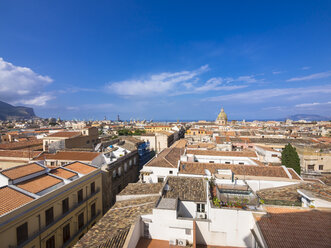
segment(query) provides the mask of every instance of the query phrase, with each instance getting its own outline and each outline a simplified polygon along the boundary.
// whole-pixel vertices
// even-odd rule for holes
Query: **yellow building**
[[[0,233],[1,247],[31,247],[38,248],[45,247],[49,248],[62,247],[69,247],[76,243],[101,217],[102,203],[102,194],[101,189],[102,185],[100,169],[91,165],[79,162],[74,162],[55,169],[51,170],[38,163],[31,163],[1,171],[0,176]]]
[[[172,130],[172,126],[145,126],[145,129],[147,133],[153,133],[161,131],[170,131]]]

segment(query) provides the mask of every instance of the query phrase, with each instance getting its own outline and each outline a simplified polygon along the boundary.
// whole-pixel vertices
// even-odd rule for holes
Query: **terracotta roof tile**
[[[235,175],[257,176],[266,177],[276,177],[289,178],[285,171],[284,171],[283,167],[274,167],[262,166],[248,165],[226,164],[210,163],[188,162],[181,162],[179,172],[183,174],[188,174],[205,175],[205,169],[208,169],[212,173],[217,173],[217,169],[231,169]]]
[[[44,138],[53,137],[69,138],[77,136],[81,134],[81,132],[71,132],[65,131],[61,132],[62,131],[54,133],[53,133],[49,135],[46,137]]]
[[[44,190],[62,182],[64,182],[63,181],[59,179],[52,176],[45,174],[47,175],[42,175],[38,177],[33,178],[29,180],[16,184],[16,186],[25,190],[32,193],[38,193]]]
[[[164,197],[167,198],[179,198],[179,200],[185,201],[189,201],[202,202],[206,201],[206,188],[205,181],[203,178],[199,178],[185,177],[176,176],[174,177],[168,177],[167,182],[169,186],[169,190],[164,192]]]
[[[201,155],[210,156],[225,156],[244,157],[257,157],[256,153],[251,151],[236,152],[232,151],[225,151],[207,150],[187,150],[187,154]]]
[[[34,147],[38,146],[38,147],[43,144],[43,141],[40,139],[38,140],[25,141],[19,142],[14,142],[2,144],[0,144],[0,149],[9,150],[23,149],[26,148],[30,147]],[[31,149],[35,149],[37,148],[33,148]]]
[[[152,197],[145,197],[137,199],[117,202],[115,204],[75,245],[76,248],[88,247],[99,247],[118,248],[122,248],[127,237],[128,231],[132,225],[137,221],[138,216],[145,214],[151,214],[152,210],[155,206],[156,202],[159,198],[157,195]]]
[[[0,188],[0,216],[9,212],[35,199],[22,193],[7,186],[4,187]]]
[[[64,169],[62,168],[57,168],[53,170],[50,173],[59,177],[67,179],[71,178],[78,175],[78,174]]]
[[[39,172],[44,171],[45,169],[44,167],[36,163],[31,163],[29,164],[28,164],[17,166],[1,171],[1,173],[10,179],[13,180],[29,175]]]
[[[97,170],[98,169],[94,167],[83,163],[77,162],[75,162],[62,166],[66,168],[82,174],[87,174],[93,171]]]
[[[0,150],[0,157],[11,157],[28,158],[32,158],[36,157],[42,153],[43,152],[24,150]]]
[[[292,208],[273,208],[269,207],[267,210],[268,214],[256,219],[257,223],[261,230],[268,247],[273,248],[273,247],[290,248],[315,247],[323,248],[330,247],[331,241],[331,212],[327,211],[308,210],[304,210]]]
[[[54,160],[62,160],[81,161],[91,161],[101,154],[102,153],[94,152],[89,152],[71,151],[58,151],[57,153],[53,154],[43,154],[39,156],[39,159]]]
[[[162,187],[163,183],[130,183],[117,195],[137,195],[154,194],[158,194],[160,191]]]
[[[329,186],[318,183],[303,183],[298,184],[278,187],[256,191],[259,197],[264,200],[265,204],[276,205],[285,205],[289,206],[293,205],[297,206],[301,206],[301,202],[300,195],[296,190],[301,189],[307,190],[311,192],[317,197],[321,198],[328,201],[331,201],[331,187]]]

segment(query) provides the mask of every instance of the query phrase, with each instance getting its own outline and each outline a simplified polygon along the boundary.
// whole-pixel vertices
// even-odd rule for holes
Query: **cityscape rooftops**
[[[45,174],[38,177],[33,178],[29,180],[16,184],[16,186],[29,192],[36,194],[42,192],[42,191],[58,184],[62,183],[63,181],[55,177]]]
[[[331,212],[327,211],[307,210],[295,208],[267,207],[267,214],[261,216],[257,215],[254,215],[256,222],[260,229],[267,246],[271,248],[276,247],[293,248],[300,247],[330,247],[331,227],[330,229],[331,217]]]
[[[78,175],[76,174],[78,173],[75,173],[71,171],[67,170],[63,168],[57,168],[52,170],[51,169],[50,173],[56,176],[66,179],[70,179]]]
[[[186,153],[189,154],[199,155],[206,156],[220,156],[239,157],[257,157],[256,153],[252,151],[241,151],[243,152],[237,151],[225,151],[207,150],[187,150]]]
[[[286,168],[279,166],[263,166],[247,165],[229,164],[209,163],[187,162],[180,162],[179,173],[182,174],[188,174],[201,175],[205,175],[205,169],[208,169],[212,174],[218,174],[218,170],[230,169],[236,176],[240,175],[244,176],[267,177],[279,177],[284,178],[291,179],[286,172]],[[295,179],[297,178],[292,178]]]
[[[164,183],[130,183],[117,195],[138,195],[153,194],[157,194],[161,191],[163,184]]]
[[[44,138],[70,138],[75,137],[81,135],[81,132],[73,131],[59,131],[61,132],[57,132],[50,134]]]
[[[74,151],[59,151],[54,154],[50,154],[48,153],[42,154],[37,158],[35,158],[35,160],[39,159],[56,160],[62,160],[81,161],[92,161],[102,153],[94,152]]]
[[[81,174],[88,174],[96,170],[97,170],[97,168],[93,166],[85,164],[85,163],[78,162],[74,162],[63,166],[65,168],[72,170]]]
[[[114,206],[85,234],[78,242],[75,246],[77,248],[88,247],[97,247],[122,248],[125,242],[131,226],[136,222],[138,217],[144,214],[151,214],[154,207],[156,203],[159,198],[158,196],[150,196],[137,199],[116,202]]]
[[[13,180],[27,176],[35,173],[45,171],[46,168],[41,165],[37,163],[29,163],[31,164],[27,164],[19,166],[18,166],[1,171],[0,174],[2,174],[12,180]]]
[[[37,151],[21,150],[0,150],[0,157],[9,157],[26,158],[31,159],[35,157],[36,157],[42,153],[41,151]]]
[[[177,198],[182,201],[206,202],[206,181],[202,178],[186,177],[172,176],[167,178],[166,185],[164,189],[164,193],[163,197],[166,198]]]
[[[5,186],[0,188],[0,216],[9,212],[23,205],[28,203],[33,200],[35,199],[32,197],[22,193],[8,186]]]
[[[286,205],[290,206],[293,205],[297,206],[301,206],[301,202],[300,195],[297,191],[299,189],[307,190],[311,192],[314,196],[320,198],[324,200],[331,201],[331,187],[320,183],[302,183],[298,184],[290,185],[286,186],[278,187],[257,191],[257,195],[264,200],[265,204],[274,205]]]

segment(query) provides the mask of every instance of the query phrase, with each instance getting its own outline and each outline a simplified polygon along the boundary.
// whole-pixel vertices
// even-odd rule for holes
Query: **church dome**
[[[225,113],[223,108],[222,108],[220,113],[219,114],[217,118],[217,120],[227,120],[227,114]]]

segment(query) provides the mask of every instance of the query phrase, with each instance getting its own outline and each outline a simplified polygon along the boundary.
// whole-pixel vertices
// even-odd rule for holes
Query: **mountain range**
[[[14,106],[9,104],[2,101],[0,101],[0,120],[22,119],[29,119],[35,117],[36,117],[33,108],[21,106]]]

